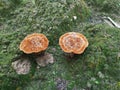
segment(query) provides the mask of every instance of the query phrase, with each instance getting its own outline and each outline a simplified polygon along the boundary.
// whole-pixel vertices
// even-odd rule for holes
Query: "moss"
[[[120,13],[119,7],[120,9],[120,1],[118,0],[112,0],[110,3],[109,0],[105,0],[103,3],[102,8],[103,11],[108,12],[120,14],[119,11]]]
[[[93,6],[95,6],[95,8],[99,9],[101,11],[109,13],[113,13],[120,14],[119,11],[120,13],[120,8],[119,10],[120,6],[120,0],[110,0],[112,1],[106,0],[85,0],[87,3]]]

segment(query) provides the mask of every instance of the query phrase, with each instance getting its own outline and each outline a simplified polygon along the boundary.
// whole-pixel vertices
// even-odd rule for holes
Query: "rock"
[[[46,53],[42,56],[40,56],[36,58],[36,60],[37,64],[44,67],[45,66],[50,63],[52,63],[50,64],[54,63],[54,59],[52,54]]]
[[[57,78],[56,81],[57,84],[56,87],[57,90],[67,90],[67,86],[68,82],[66,80],[59,78]]]
[[[12,67],[16,70],[17,74],[28,74],[30,70],[31,64],[29,59],[27,58],[21,58],[16,61],[12,62]]]

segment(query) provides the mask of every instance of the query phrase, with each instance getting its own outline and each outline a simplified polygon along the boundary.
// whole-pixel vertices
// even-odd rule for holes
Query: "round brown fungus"
[[[20,44],[20,50],[24,52],[27,58],[27,56],[28,56],[30,60],[32,56],[32,59],[34,59],[38,65],[43,66],[45,66],[50,63],[53,63],[54,61],[53,55],[45,52],[45,51],[47,48],[49,44],[49,40],[47,38],[44,34],[35,33],[31,34],[25,37],[24,39]]]
[[[89,45],[88,41],[84,35],[80,33],[74,32],[69,32],[67,33],[66,33],[59,38],[59,44],[62,50],[67,53],[79,54],[83,53],[86,48],[87,46],[88,48],[88,43]]]
[[[25,37],[24,39],[20,44],[20,50],[27,54],[36,53],[38,53],[42,51],[46,50],[49,44],[49,42],[47,38],[44,34],[32,33],[34,34],[31,34]]]

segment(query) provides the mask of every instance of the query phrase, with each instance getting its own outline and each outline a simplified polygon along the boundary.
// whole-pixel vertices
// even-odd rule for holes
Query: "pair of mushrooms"
[[[71,54],[69,53],[75,54],[79,54],[83,53],[86,48],[87,46],[88,48],[88,41],[84,35],[76,32],[70,32],[63,34],[59,39],[59,44],[62,50],[65,52]],[[27,54],[38,53],[42,52],[42,51],[46,50],[49,44],[49,40],[47,38],[44,34],[34,33],[32,34],[31,34],[25,37],[25,38],[20,44],[20,50]]]

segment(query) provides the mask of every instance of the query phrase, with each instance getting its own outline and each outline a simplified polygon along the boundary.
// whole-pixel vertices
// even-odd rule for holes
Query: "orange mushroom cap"
[[[47,38],[44,34],[32,33],[34,34],[31,34],[25,37],[24,39],[20,44],[20,50],[27,54],[34,53],[38,53],[47,49],[49,42]]]
[[[59,44],[61,48],[64,52],[69,53],[79,54],[83,53],[86,48],[87,46],[88,48],[88,43],[89,45],[88,41],[84,35],[76,32],[69,32],[67,33],[66,33],[59,38]]]

